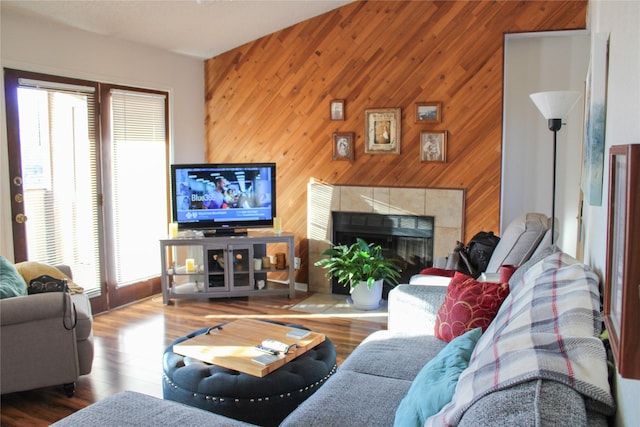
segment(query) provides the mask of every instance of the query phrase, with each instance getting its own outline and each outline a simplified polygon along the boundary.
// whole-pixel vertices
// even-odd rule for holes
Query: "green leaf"
[[[323,255],[328,257],[316,262],[315,265],[325,268],[327,277],[335,277],[342,286],[354,286],[363,281],[367,282],[370,289],[374,282],[381,279],[392,286],[396,285],[402,270],[392,259],[385,259],[381,246],[368,243],[363,238],[357,238],[355,243],[351,245],[335,245],[323,251]]]

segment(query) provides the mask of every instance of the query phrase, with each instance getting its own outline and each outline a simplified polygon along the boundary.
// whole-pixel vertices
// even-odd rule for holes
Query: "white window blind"
[[[157,94],[116,89],[111,89],[112,138],[112,169],[111,173],[112,187],[112,225],[115,236],[113,243],[117,286],[123,286],[157,276],[160,270],[159,250],[159,239],[166,237],[167,214],[166,175],[166,143],[165,96]]]

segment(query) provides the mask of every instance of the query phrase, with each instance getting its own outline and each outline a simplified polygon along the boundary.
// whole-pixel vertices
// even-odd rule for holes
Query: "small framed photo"
[[[442,102],[416,102],[415,121],[417,123],[441,123],[441,118]]]
[[[330,120],[343,121],[345,120],[345,100],[332,100],[330,104]]]
[[[354,161],[354,132],[334,132],[333,135],[333,160],[343,160]]]
[[[369,109],[365,110],[365,153],[381,153],[400,154],[401,130],[401,108],[383,108],[379,109]]]
[[[422,131],[420,136],[421,158],[421,162],[446,162],[447,131]]]

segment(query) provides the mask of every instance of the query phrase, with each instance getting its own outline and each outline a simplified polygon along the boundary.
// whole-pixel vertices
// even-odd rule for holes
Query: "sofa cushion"
[[[507,389],[494,392],[487,395],[472,405],[460,420],[459,427],[467,427],[483,425],[489,425],[497,427],[526,426],[587,426],[587,415],[584,401],[581,395],[570,387],[554,381],[542,380],[534,380],[513,386]]]
[[[425,364],[434,357],[445,347],[446,343],[431,335],[406,335],[402,333],[394,333],[387,330],[381,330],[371,334],[362,342],[340,366],[339,371],[351,371],[373,375],[412,381]]]
[[[228,418],[206,411],[181,404],[130,391],[123,391],[88,406],[53,424],[56,427],[96,426],[134,426],[138,427],[167,425],[225,427],[235,427],[250,426],[250,424]]]
[[[485,330],[492,321],[509,292],[509,288],[507,283],[478,282],[472,277],[456,272],[448,288],[445,299],[436,316],[435,331],[435,336],[447,342],[460,335],[479,327]]]
[[[499,242],[494,251],[487,267],[486,272],[491,273],[497,273],[500,265],[521,265],[531,257],[548,228],[548,218],[546,215],[537,213],[528,213],[512,221],[504,231]]]
[[[280,424],[280,427],[318,427],[347,426],[352,427],[389,426],[393,424],[396,410],[411,385],[411,381],[344,370],[338,369],[337,373],[328,379],[315,393],[312,398],[306,400]],[[391,358],[387,363],[395,363]]]
[[[434,335],[435,319],[438,310],[445,298],[448,283],[444,286],[419,286],[411,284],[401,284],[392,289],[388,295],[388,330],[400,333],[425,334]]]
[[[23,278],[16,269],[14,265],[5,258],[0,255],[0,298],[6,298],[27,295],[27,286]]]
[[[67,283],[71,294],[81,293],[83,292],[83,288],[74,283],[71,278],[57,268],[53,266],[37,262],[27,261],[27,262],[16,263],[16,268],[28,284],[34,279],[43,275],[47,275],[59,279],[67,279]]]
[[[476,328],[454,339],[422,368],[412,383],[408,392],[401,402],[396,412],[394,426],[401,427],[420,426],[424,425],[426,419],[440,411],[444,405],[451,401],[460,373],[467,367],[475,345],[482,333],[481,328]]]

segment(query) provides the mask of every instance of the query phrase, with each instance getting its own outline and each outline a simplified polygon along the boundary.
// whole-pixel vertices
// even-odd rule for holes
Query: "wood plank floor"
[[[0,402],[1,426],[46,426],[92,403],[123,390],[131,390],[162,398],[162,353],[171,341],[194,330],[241,317],[268,319],[301,324],[313,330],[326,334],[335,343],[339,365],[364,338],[372,332],[386,328],[386,324],[352,317],[340,317],[310,314],[288,310],[294,305],[311,295],[304,292],[297,292],[296,298],[276,297],[256,297],[212,300],[178,300],[167,306],[162,304],[162,298],[158,296],[94,317],[95,354],[92,372],[78,380],[75,397],[66,398],[61,386],[3,395]]]

